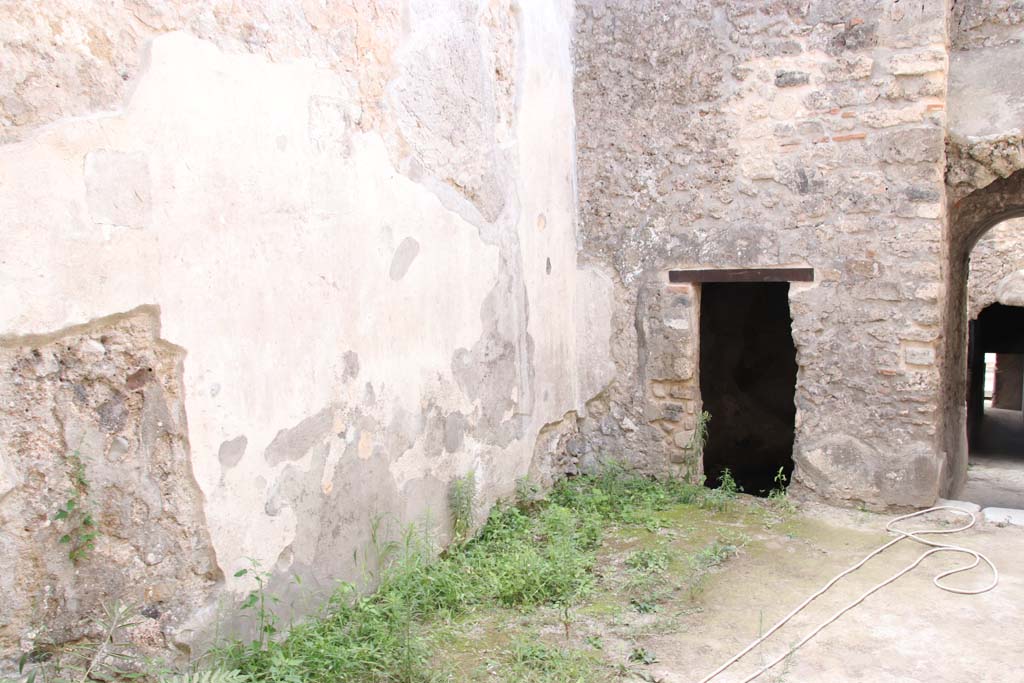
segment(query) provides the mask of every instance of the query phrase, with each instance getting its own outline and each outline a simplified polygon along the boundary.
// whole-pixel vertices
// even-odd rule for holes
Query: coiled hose
[[[875,585],[820,624],[786,652],[744,679],[741,683],[750,683],[780,663],[808,642],[825,628],[873,594],[916,568],[929,556],[940,553],[954,553],[967,555],[973,559],[970,563],[942,572],[933,578],[933,583],[940,589],[957,594],[972,595],[984,593],[993,589],[998,583],[998,572],[991,560],[981,553],[967,548],[934,541],[921,537],[925,535],[953,534],[972,528],[977,522],[974,514],[966,510],[951,506],[937,506],[898,517],[890,521],[885,527],[887,532],[899,534],[895,538],[870,553],[857,563],[840,573],[775,624],[762,635],[698,683],[709,683],[761,644],[810,604],[842,579],[864,566],[867,562],[903,540],[909,539],[930,547],[914,561],[884,581]],[[909,531],[895,527],[900,522],[942,510],[946,510],[969,517],[969,521],[960,527]],[[972,570],[984,561],[992,573],[992,582],[981,589],[962,589],[942,584],[942,580],[950,576]]]

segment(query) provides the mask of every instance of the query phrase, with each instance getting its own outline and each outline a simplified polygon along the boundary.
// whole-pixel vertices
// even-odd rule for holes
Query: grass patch
[[[625,559],[626,575],[622,588],[626,594],[631,596],[630,603],[634,610],[640,613],[647,613],[657,611],[656,604],[667,597],[671,592],[666,575],[676,556],[672,550],[662,545],[650,548],[644,548],[633,552]]]
[[[219,665],[242,672],[250,681],[290,683],[300,681],[349,681],[389,683],[415,683],[445,680],[432,664],[432,650],[428,634],[431,625],[483,605],[526,607],[548,604],[571,604],[588,591],[592,583],[593,552],[599,540],[599,519],[593,515],[579,514],[558,505],[548,505],[532,516],[514,507],[496,507],[478,537],[433,560],[433,550],[420,534],[408,534],[380,578],[377,592],[359,597],[351,585],[342,585],[332,598],[324,615],[297,625],[286,639],[261,644],[236,642],[218,651]]]
[[[636,572],[642,574],[651,574],[662,573],[667,570],[672,559],[672,552],[666,548],[648,548],[639,550],[634,552],[627,558],[625,563],[627,567]]]
[[[657,480],[632,474],[620,466],[612,464],[604,467],[598,474],[579,476],[565,480],[555,487],[549,497],[551,502],[579,512],[597,513],[602,519],[643,526],[651,530],[658,529],[659,523],[654,513],[679,505],[692,505],[708,510],[725,511],[736,496],[739,489],[728,470],[723,470],[721,487],[710,489],[678,479]]]
[[[601,671],[602,667],[601,661],[592,654],[573,650],[551,647],[536,639],[516,641],[508,653],[506,670],[509,675],[509,680],[525,683],[590,683],[601,680],[610,680],[609,676]]]
[[[612,668],[602,661],[599,638],[575,633],[576,615],[600,578],[594,568],[604,528],[632,525],[641,533],[658,534],[668,523],[657,514],[683,505],[706,510],[725,510],[736,496],[735,488],[708,489],[678,480],[653,480],[612,465],[596,475],[574,477],[559,483],[545,498],[525,481],[517,488],[518,505],[497,505],[475,538],[471,536],[476,498],[472,476],[456,480],[450,494],[455,542],[439,555],[428,534],[411,528],[399,541],[378,546],[381,569],[373,578],[378,590],[364,595],[351,583],[340,584],[320,613],[293,626],[287,636],[278,632],[274,597],[264,592],[270,575],[254,566],[238,572],[256,578],[256,588],[241,605],[253,620],[254,639],[222,643],[205,661],[205,669],[171,677],[143,674],[137,677],[182,683],[222,681],[232,683],[436,683],[468,679],[450,670],[454,664],[438,654],[450,643],[459,620],[498,609],[525,611],[542,609],[557,615],[555,628],[567,647],[555,647],[538,637],[527,640],[503,635],[486,680],[558,683],[613,680]],[[658,547],[636,549],[624,561],[635,596],[657,598],[669,572],[687,562],[661,540]],[[730,553],[728,544],[703,549],[690,574],[700,577]],[[568,647],[574,637],[580,648]]]
[[[596,475],[575,477],[559,483],[544,502],[536,502],[534,495],[518,495],[523,507],[505,506],[495,508],[477,538],[455,546],[435,562],[429,545],[410,535],[380,579],[379,589],[370,596],[356,596],[350,586],[343,586],[335,595],[325,615],[298,625],[286,639],[259,647],[238,643],[221,651],[220,665],[243,672],[250,680],[270,683],[297,681],[361,681],[412,683],[442,680],[444,676],[433,664],[427,630],[446,619],[483,606],[524,607],[559,605],[566,612],[593,588],[593,568],[602,526],[609,521],[630,522],[657,529],[653,513],[683,503],[721,510],[735,495],[735,489],[712,490],[677,480],[659,481],[631,474],[613,465]],[[553,650],[534,642],[530,647],[516,645],[508,665],[514,680],[561,681],[586,680],[583,669],[592,669],[592,659]],[[665,549],[638,550],[627,562],[636,575],[657,575],[666,571],[672,555]],[[452,496],[459,532],[466,533],[473,497],[472,482],[460,481]]]
[[[736,538],[719,538],[688,558],[689,574],[686,584],[691,600],[696,599],[703,590],[707,577],[713,570],[738,553],[741,546],[746,542],[745,538],[740,537]]]

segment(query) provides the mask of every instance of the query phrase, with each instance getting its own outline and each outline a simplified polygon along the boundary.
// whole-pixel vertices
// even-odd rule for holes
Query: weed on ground
[[[456,481],[451,496],[455,542],[439,555],[430,535],[410,528],[400,540],[379,547],[381,569],[372,578],[378,589],[367,595],[348,583],[340,584],[319,613],[279,633],[275,597],[265,594],[267,575],[254,565],[238,571],[262,579],[242,606],[253,622],[254,638],[220,643],[196,671],[136,677],[179,683],[227,681],[257,683],[439,683],[443,681],[506,681],[548,683],[619,681],[658,660],[640,641],[646,634],[676,627],[681,616],[694,613],[702,585],[718,566],[736,554],[745,541],[734,528],[736,490],[727,476],[721,488],[709,489],[679,480],[653,480],[611,465],[597,474],[565,479],[544,497],[525,481],[519,486],[515,504],[497,505],[475,537],[471,532],[475,497],[473,478]]]
[[[612,662],[603,648],[588,607],[604,599],[631,606],[637,613],[656,614],[675,591],[692,599],[708,572],[737,552],[738,545],[716,539],[687,555],[672,544],[685,536],[665,513],[684,507],[708,517],[726,510],[737,494],[730,482],[714,490],[677,480],[656,480],[632,474],[620,467],[610,465],[597,474],[566,479],[541,500],[527,484],[520,485],[519,505],[498,505],[475,538],[457,542],[438,558],[424,535],[409,532],[379,577],[378,591],[361,597],[351,585],[341,585],[322,615],[298,625],[283,639],[252,643],[235,642],[217,651],[217,668],[239,672],[247,680],[265,683],[308,681],[406,683],[465,680],[561,682],[613,680],[637,664],[651,663],[651,656]],[[452,495],[459,537],[467,538],[472,482],[460,481]],[[615,544],[635,534],[646,538],[633,549],[617,554]],[[618,605],[607,613],[613,622],[621,611]]]

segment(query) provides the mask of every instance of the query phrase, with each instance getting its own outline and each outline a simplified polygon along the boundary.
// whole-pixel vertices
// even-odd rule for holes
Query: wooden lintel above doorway
[[[732,283],[755,282],[812,282],[814,278],[814,268],[790,267],[741,268],[669,270],[669,283],[673,284],[686,283]]]

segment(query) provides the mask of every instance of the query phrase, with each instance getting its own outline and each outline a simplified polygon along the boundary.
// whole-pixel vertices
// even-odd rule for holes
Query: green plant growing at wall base
[[[458,477],[453,480],[449,492],[449,505],[451,517],[452,528],[454,536],[453,541],[458,545],[468,540],[473,526],[473,520],[476,498],[476,489],[475,474],[471,471],[462,477]]]
[[[498,504],[476,534],[471,523],[475,502],[475,483],[469,475],[453,482],[449,494],[453,528],[462,538],[440,554],[432,536],[411,525],[398,540],[384,541],[387,534],[375,521],[370,532],[380,559],[373,577],[377,590],[367,595],[350,583],[340,584],[320,615],[295,624],[286,637],[260,626],[261,638],[224,643],[214,654],[210,669],[238,673],[249,683],[432,683],[468,679],[453,677],[450,662],[438,656],[447,627],[478,610],[532,611],[543,608],[569,644],[584,637],[591,646],[585,653],[537,641],[503,643],[494,660],[509,677],[498,679],[526,683],[602,683],[612,680],[612,672],[596,653],[586,620],[578,620],[576,610],[601,583],[597,557],[603,532],[622,524],[642,529],[661,512],[683,505],[712,510],[736,497],[735,483],[714,490],[679,479],[656,480],[612,464],[597,473],[560,480],[544,498],[518,495],[518,505]],[[742,542],[723,532],[715,543],[688,560],[685,587],[667,583],[674,563],[681,559],[667,544],[633,550],[623,566],[636,589],[622,585],[623,594],[637,612],[659,612],[656,602],[669,592],[690,587],[692,596],[699,593],[706,574],[737,551]],[[257,624],[273,623],[273,597],[265,596],[265,579],[246,601],[252,614],[268,613]]]
[[[31,652],[23,654],[18,663],[19,676],[24,676],[24,683],[86,683],[90,681],[124,681],[144,678],[141,672],[146,664],[136,653],[126,634],[127,630],[139,624],[135,608],[125,603],[117,601],[112,604],[103,604],[103,616],[94,620],[92,630],[99,637],[72,643],[38,646]]]
[[[252,644],[254,648],[261,651],[265,649],[268,642],[278,631],[278,616],[269,605],[279,602],[275,596],[268,595],[266,587],[271,576],[269,572],[260,570],[259,562],[250,558],[250,567],[241,569],[234,573],[234,578],[240,578],[248,575],[255,579],[257,587],[249,593],[240,606],[240,610],[254,615],[256,630],[256,638]]]
[[[707,411],[702,411],[697,417],[694,430],[685,448],[689,455],[686,461],[686,479],[689,481],[696,481],[694,466],[701,462],[708,439],[708,427],[711,420],[711,414]]]
[[[712,415],[706,410],[698,414],[693,434],[687,445],[687,449],[697,458],[702,458],[708,439],[708,428]]]
[[[99,531],[96,521],[87,504],[90,485],[87,479],[83,460],[77,450],[66,457],[68,468],[68,476],[73,492],[58,508],[53,519],[60,524],[59,529],[63,532],[57,541],[68,548],[68,558],[76,564],[83,560],[94,550]]]
[[[515,505],[525,512],[529,512],[537,507],[543,498],[540,486],[538,484],[527,477],[523,477],[516,480],[515,495]]]
[[[768,499],[775,507],[780,509],[785,512],[791,512],[795,509],[788,497],[786,488],[787,478],[782,467],[780,467],[774,477],[775,486],[768,494]]]
[[[719,475],[719,487],[712,489],[707,489],[705,494],[699,505],[705,509],[713,510],[721,512],[727,510],[738,494],[742,489],[738,486],[729,469],[725,467]]]

